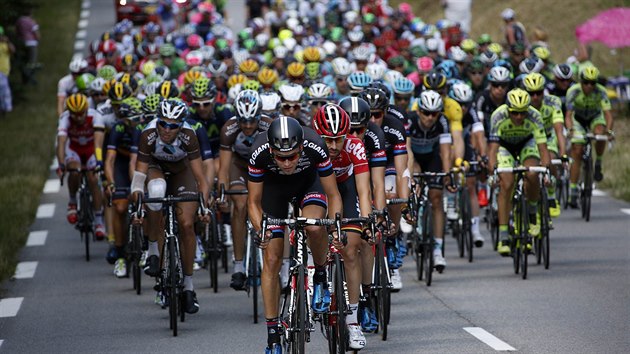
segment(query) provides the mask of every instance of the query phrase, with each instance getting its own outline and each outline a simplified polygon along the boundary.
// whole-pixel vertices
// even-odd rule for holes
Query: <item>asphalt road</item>
[[[407,257],[402,270],[404,289],[392,297],[392,316],[388,341],[384,342],[376,335],[367,335],[366,353],[490,353],[497,348],[512,349],[525,353],[630,353],[630,276],[630,205],[597,193],[593,200],[591,223],[584,222],[577,211],[565,211],[554,223],[550,270],[530,264],[529,279],[523,280],[512,272],[511,259],[501,258],[492,251],[489,244],[477,250],[472,264],[455,256],[455,241],[447,237],[446,254],[448,266],[443,274],[437,274],[430,289],[413,279],[414,263]],[[0,302],[0,352],[7,353],[174,353],[250,353],[261,352],[266,342],[265,324],[254,325],[251,320],[251,300],[242,292],[237,293],[229,288],[229,274],[220,274],[220,292],[216,294],[209,289],[208,273],[204,270],[195,273],[195,284],[201,308],[198,314],[188,316],[177,338],[172,337],[168,325],[168,312],[154,305],[150,279],[143,277],[143,295],[135,296],[130,279],[117,279],[104,259],[108,246],[104,242],[93,244],[93,260],[86,263],[78,232],[65,221],[66,189],[56,189],[55,174],[51,171],[50,180],[41,198],[40,217],[33,222],[29,245],[20,254],[21,263],[16,278],[1,284],[3,298]],[[92,38],[113,24],[114,18],[109,2],[91,2],[87,39]],[[323,336],[317,330],[308,346],[309,353],[325,352]],[[485,343],[463,328],[483,329],[494,336]],[[44,244],[40,245],[44,230],[47,234]],[[51,217],[44,214],[54,206]]]

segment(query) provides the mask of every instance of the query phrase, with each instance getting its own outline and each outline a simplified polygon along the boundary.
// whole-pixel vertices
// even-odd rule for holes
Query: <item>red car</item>
[[[118,22],[124,19],[128,19],[132,21],[136,24],[142,24],[151,21],[158,22],[158,12],[160,0],[115,0],[117,22]]]

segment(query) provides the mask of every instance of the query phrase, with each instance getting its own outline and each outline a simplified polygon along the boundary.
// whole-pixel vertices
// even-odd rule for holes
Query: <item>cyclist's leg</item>
[[[594,180],[599,182],[603,179],[602,166],[602,161],[603,155],[606,149],[607,141],[595,141],[595,154],[594,159],[595,163],[594,170]],[[603,119],[603,113],[591,122],[590,128],[593,133],[597,135],[603,135],[607,134],[606,122],[604,118]]]
[[[71,224],[75,224],[78,218],[77,213],[77,193],[80,183],[80,174],[76,172],[69,172],[68,174],[67,181],[69,196],[67,218]],[[67,145],[66,147],[64,164],[68,170],[72,170],[79,169],[81,166],[80,156]]]
[[[467,189],[469,196],[470,207],[471,229],[475,245],[479,247],[483,246],[484,239],[479,229],[479,220],[480,210],[476,183],[477,181],[477,175],[466,176],[466,183]],[[468,161],[472,161],[476,159],[470,136],[466,137],[464,160]]]
[[[553,217],[559,216],[561,212],[561,209],[559,205],[559,201],[556,201],[556,181],[559,177],[559,171],[558,166],[552,164],[550,167],[550,172],[552,180],[547,190],[548,193],[550,215]],[[550,156],[550,160],[559,158],[558,149],[558,140],[555,132],[548,138],[547,142],[547,146]]]
[[[501,173],[499,176],[498,212],[499,234],[500,245],[499,243],[497,250],[501,255],[509,255],[510,251],[509,242],[509,234],[508,229],[509,213],[512,207],[511,205],[511,201],[514,185],[514,175],[511,173]],[[497,154],[497,167],[513,167],[515,162],[514,158],[510,152],[504,147],[499,147],[499,150]]]
[[[124,259],[124,248],[126,241],[127,232],[126,227],[126,222],[129,190],[130,186],[129,171],[129,160],[117,155],[114,165],[114,182],[116,189],[112,196],[112,230],[107,230],[114,234],[114,244],[111,246],[106,258],[110,264],[115,262],[119,259]],[[124,276],[121,265],[117,264],[115,268],[115,274],[117,269],[120,269],[119,276]]]
[[[157,276],[160,269],[160,264],[159,260],[161,247],[164,240],[160,235],[163,233],[163,219],[161,210],[162,204],[146,203],[147,217],[147,224],[148,251],[144,269],[145,273],[150,276]],[[167,186],[164,174],[160,167],[157,165],[150,164],[147,173],[147,190],[149,198],[156,198],[165,197]]]
[[[94,226],[96,239],[101,240],[105,238],[106,234],[103,217],[104,212],[103,203],[103,193],[98,175],[93,172],[96,166],[96,159],[94,155],[92,155],[86,160],[82,155],[82,163],[86,165],[88,170],[88,182],[92,197],[94,216]]]
[[[582,155],[584,151],[586,129],[573,117],[573,125],[574,131],[571,140],[571,156],[573,160],[570,169],[570,203],[572,207],[577,207],[577,183],[580,175],[582,159]]]
[[[245,290],[246,281],[245,268],[243,264],[243,260],[245,251],[247,226],[246,228],[247,210],[247,195],[230,195],[233,207],[231,219],[233,243],[234,265],[234,271],[230,286],[236,290]],[[232,163],[230,170],[230,190],[242,190],[246,189],[246,171]]]
[[[540,233],[540,216],[538,212],[538,203],[540,199],[540,185],[538,173],[534,172],[527,172],[525,176],[525,193],[529,206],[529,231],[532,236],[538,236]],[[540,156],[536,145],[534,139],[531,139],[520,152],[519,158],[523,165],[529,167],[536,166],[540,166]]]

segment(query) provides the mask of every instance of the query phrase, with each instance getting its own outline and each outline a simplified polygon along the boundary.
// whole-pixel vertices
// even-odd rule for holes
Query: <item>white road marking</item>
[[[53,203],[49,203],[45,204],[41,204],[38,208],[36,216],[36,218],[52,218],[54,214],[55,208],[55,204]]]
[[[78,27],[79,29],[83,29],[87,27],[88,25],[88,20],[86,19],[81,19],[78,23]]]
[[[88,10],[82,10],[80,14],[80,18],[83,19],[85,19],[89,17],[90,15],[90,11]]]
[[[26,279],[33,278],[37,267],[38,262],[36,261],[30,261],[28,262],[19,262],[17,265],[16,270],[14,276],[15,279]]]
[[[57,158],[53,158],[53,160],[50,166],[50,170],[56,170],[58,167],[58,163]]]
[[[621,208],[620,211],[625,214],[630,215],[630,208]]]
[[[45,244],[48,233],[47,229],[42,231],[34,231],[30,232],[27,241],[26,246],[42,246]]]
[[[90,1],[83,1],[82,4],[82,9],[89,9],[91,4],[90,5]]]
[[[74,50],[76,51],[83,50],[85,46],[85,41],[81,40],[76,40],[74,44]]]
[[[78,30],[75,37],[77,39],[85,39],[87,31],[84,29],[80,29],[82,30]]]
[[[592,196],[601,197],[601,196],[605,196],[607,195],[606,192],[603,191],[598,189],[594,189],[592,192]]]
[[[482,328],[478,327],[464,327],[463,329],[481,341],[488,345],[492,348],[497,351],[516,351],[516,349],[505,342],[496,337]]]
[[[44,194],[58,193],[60,190],[60,180],[58,179],[51,179],[46,181],[43,191]]]
[[[2,345],[4,340],[0,340],[0,348]]]
[[[7,317],[15,317],[20,309],[22,302],[24,298],[20,297],[18,298],[7,298],[0,300],[0,318]]]

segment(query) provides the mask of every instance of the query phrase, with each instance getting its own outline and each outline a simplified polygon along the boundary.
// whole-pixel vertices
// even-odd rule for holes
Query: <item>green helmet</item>
[[[167,57],[175,55],[176,51],[176,49],[173,45],[169,43],[165,43],[160,47],[159,52],[160,55],[163,56]]]
[[[336,27],[332,29],[330,34],[330,38],[333,42],[337,42],[341,41],[341,40],[344,35],[344,29],[341,27]]]
[[[238,34],[239,39],[244,41],[244,40],[252,38],[251,37],[251,29],[242,29]]]
[[[260,88],[260,83],[256,80],[247,80],[249,81],[245,81],[242,85],[242,90],[252,90],[258,92]]]
[[[146,96],[144,100],[141,105],[142,111],[145,117],[149,116],[153,116],[157,114],[158,109],[162,100],[163,99],[161,95],[157,94],[151,94],[153,95]]]
[[[88,90],[90,87],[90,85],[95,78],[95,76],[90,73],[83,73],[76,78],[75,82],[76,86],[80,92],[84,92]]]
[[[311,62],[307,64],[306,65],[306,70],[305,68],[306,75],[308,79],[313,80],[320,78],[321,74],[320,67],[320,63],[318,62]]]
[[[191,93],[193,99],[214,99],[216,95],[216,87],[208,77],[202,76],[194,81],[192,86]]]
[[[109,65],[105,65],[98,69],[97,72],[97,76],[100,77],[104,78],[105,80],[109,80],[114,79],[114,78],[117,73],[117,71],[114,66]]]
[[[220,50],[228,47],[228,42],[224,38],[220,38],[216,40],[215,44],[215,48],[218,50]]]
[[[142,114],[142,104],[138,98],[134,97],[128,97],[122,101],[119,110],[120,117],[134,121],[139,119]]]
[[[255,40],[250,38],[251,39],[248,39],[244,40],[243,45],[244,48],[249,51],[253,49],[256,45],[256,41]]]

